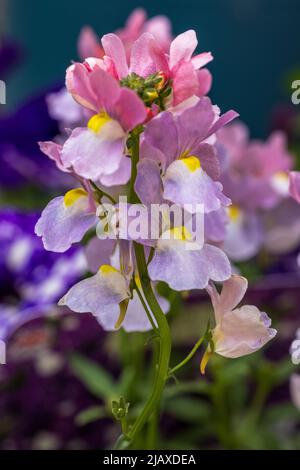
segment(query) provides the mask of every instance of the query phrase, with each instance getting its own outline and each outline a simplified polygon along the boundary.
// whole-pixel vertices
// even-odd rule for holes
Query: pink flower
[[[137,40],[139,36],[145,32],[149,32],[153,35],[163,51],[167,52],[168,49],[172,40],[171,25],[170,21],[167,17],[162,15],[156,16],[150,19],[147,19],[147,13],[141,8],[137,8],[130,15],[127,20],[124,28],[116,31],[116,33],[122,40],[125,46],[125,48],[129,56],[132,44]]]
[[[271,321],[267,314],[258,310],[255,306],[246,305],[239,308],[236,308],[243,298],[247,289],[248,283],[244,277],[233,275],[229,280],[224,282],[221,295],[212,283],[207,289],[212,301],[215,316],[216,324],[212,334],[213,351],[222,356],[229,358],[235,358],[250,354],[258,350],[277,334],[276,330],[270,327]],[[201,362],[201,371],[203,374],[209,357],[212,352],[209,345],[209,347]]]
[[[248,210],[255,210],[259,208],[265,209],[269,209],[277,205],[283,198],[288,196],[288,173],[292,166],[293,161],[291,156],[288,152],[285,134],[278,132],[272,133],[267,141],[263,142],[256,140],[249,141],[247,128],[239,122],[221,129],[218,133],[218,138],[225,150],[225,155],[223,175],[223,182],[225,190],[231,198],[234,204],[240,208]]]
[[[91,27],[85,25],[81,31],[78,40],[77,49],[78,47],[78,53],[81,59],[86,59],[90,57],[101,58],[103,57],[104,52],[97,35]]]
[[[173,105],[177,105],[188,98],[194,95],[199,96],[203,96],[207,94],[211,87],[211,76],[208,70],[201,68],[214,59],[210,52],[200,54],[192,56],[198,44],[196,34],[194,30],[188,30],[175,38],[171,44],[169,54],[169,76],[172,81],[173,91]]]
[[[173,93],[170,105],[176,105],[195,95],[202,96],[208,93],[211,85],[211,78],[210,74],[207,70],[202,68],[213,59],[211,53],[204,53],[192,56],[198,44],[195,31],[189,30],[175,38],[170,45],[169,53],[165,54],[158,42],[152,34],[148,33],[144,33],[133,43],[129,60],[127,59],[125,47],[120,38],[114,34],[108,34],[102,37],[102,43],[105,53],[104,60],[110,64],[110,72],[115,73],[117,78],[121,80],[127,78],[131,74],[135,74],[142,78],[146,78],[153,74],[160,74],[164,77],[165,81],[172,81],[172,87]]]
[[[61,154],[61,159],[64,166],[73,168],[76,174],[84,178],[100,181],[105,185],[123,184],[127,182],[130,174],[130,160],[125,157],[125,146],[128,132],[135,128],[139,124],[143,123],[147,115],[146,108],[135,92],[125,87],[121,87],[117,80],[101,68],[101,61],[92,70],[87,63],[83,64],[77,63],[73,65],[67,70],[66,83],[69,91],[77,102],[91,111],[92,115],[87,127],[75,129],[64,145]]]
[[[148,19],[145,11],[140,8],[136,8],[128,18],[125,24],[125,27],[116,31],[115,34],[121,38],[124,44],[127,57],[129,57],[132,45],[139,36],[145,32],[151,33],[155,38],[163,51],[167,52],[168,49],[172,40],[171,25],[170,20],[165,16],[161,15]],[[78,51],[79,55],[83,60],[91,57],[102,58],[104,54],[104,51],[96,34],[91,27],[86,26],[81,30],[78,42]]]
[[[224,192],[231,198],[233,205],[229,210],[229,223],[227,227],[227,236],[223,248],[232,260],[239,261],[248,259],[256,255],[264,244],[269,251],[280,253],[284,246],[288,249],[296,243],[298,239],[297,235],[298,227],[293,222],[297,220],[293,206],[297,206],[289,198],[289,172],[293,162],[292,157],[288,152],[285,135],[280,132],[273,132],[267,141],[249,140],[249,133],[247,127],[241,123],[234,123],[233,125],[220,129],[218,133],[218,139],[222,164],[222,170],[221,181],[224,187]],[[288,204],[291,206],[288,225],[285,212]],[[285,216],[282,224],[281,220],[278,211]],[[283,235],[285,227],[289,229]]]

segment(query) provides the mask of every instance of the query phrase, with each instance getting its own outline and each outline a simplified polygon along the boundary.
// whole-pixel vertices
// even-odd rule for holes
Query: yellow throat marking
[[[89,129],[96,133],[98,133],[106,123],[107,123],[112,120],[111,119],[109,115],[107,113],[103,112],[103,113],[96,114],[90,118],[90,119],[87,125]]]
[[[188,230],[183,226],[179,227],[175,227],[169,230],[171,231],[169,231],[171,238],[172,238],[176,240],[187,241],[192,240],[192,236]]]
[[[192,173],[201,168],[201,164],[199,158],[195,156],[188,156],[188,152],[186,151],[180,156],[180,160],[184,163],[190,172],[192,172]]]
[[[87,192],[84,189],[80,188],[75,188],[77,189],[73,189],[67,192],[64,197],[64,204],[68,207],[74,204],[80,197],[87,196]]]
[[[118,273],[119,271],[117,269],[110,265],[104,264],[106,265],[102,265],[99,269],[99,272],[104,275],[107,275],[113,273]]]
[[[241,213],[240,208],[239,210],[238,206],[232,205],[228,207],[228,213],[229,217],[232,222],[237,222],[237,221],[240,217]]]

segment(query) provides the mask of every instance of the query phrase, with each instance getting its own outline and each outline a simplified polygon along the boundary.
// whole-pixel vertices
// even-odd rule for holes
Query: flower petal
[[[120,79],[126,77],[129,73],[125,51],[124,46],[120,38],[115,34],[109,33],[111,34],[104,35],[101,40],[105,53],[108,56],[113,60],[116,70]]]
[[[146,32],[141,35],[133,44],[131,52],[130,65],[130,72],[133,72],[140,76],[145,78],[150,75],[156,72],[156,66],[155,62],[151,53],[151,49],[153,46],[154,38],[152,34]]]
[[[78,128],[74,130],[64,145],[61,157],[64,165],[73,167],[76,173],[86,179],[100,180],[102,175],[111,175],[119,169],[124,150],[125,140],[125,135],[116,121],[110,121],[97,133],[87,128]],[[123,133],[124,137],[121,137]]]
[[[143,123],[147,116],[147,112],[145,107],[141,99],[137,95],[134,91],[127,88],[122,88],[120,95],[114,106],[113,110],[111,112],[111,117],[116,118],[122,126],[125,131],[129,131],[138,125]]]
[[[205,52],[192,57],[191,61],[195,69],[199,69],[203,67],[213,60],[213,56],[212,56],[211,52]]]
[[[221,335],[219,339],[217,331],[215,334],[216,338],[215,343],[215,352],[225,357],[231,358],[235,358],[250,354],[256,351],[262,347],[276,335],[277,331],[270,327],[271,322],[267,314],[258,310],[257,307],[247,305],[224,314],[222,318],[221,327]]]
[[[202,289],[206,288],[210,279],[217,281],[223,281],[229,278],[231,273],[231,269],[230,264],[225,254],[217,247],[206,244],[199,250],[192,250],[186,249],[186,242],[181,240],[165,240],[159,239],[157,247],[154,256],[148,267],[150,278],[154,281],[163,281],[169,284],[171,288],[178,291],[196,289]]]
[[[175,124],[173,115],[169,112],[163,112],[149,122],[144,132],[144,140],[141,147],[141,157],[151,159],[156,160],[159,158],[164,167],[166,167],[179,156],[178,153],[178,144],[177,129]],[[151,154],[152,148],[157,149],[160,153],[157,159],[154,153],[154,157],[151,158]],[[148,149],[149,145],[151,149]]]
[[[264,234],[260,219],[258,218],[256,214],[248,213],[242,213],[235,219],[230,221],[227,227],[227,234],[223,246],[223,248],[231,260],[236,261],[243,261],[251,258],[256,255],[261,247],[264,240]]]
[[[80,56],[83,60],[90,57],[100,57],[103,55],[103,51],[99,42],[98,37],[92,28],[87,26],[83,27],[80,33],[78,41],[78,52]]]
[[[107,272],[101,268],[96,275],[82,281],[73,286],[64,297],[60,300],[59,305],[65,305],[75,312],[82,313],[89,312],[96,316],[100,323],[105,322],[107,317],[117,318],[120,310],[119,304],[130,296],[124,276],[118,271],[113,268]]]
[[[152,328],[152,326],[145,311],[143,306],[136,292],[134,292],[133,297],[130,301],[126,313],[125,318],[121,326],[125,331],[130,332],[139,332],[150,331]],[[118,315],[107,314],[104,319],[102,314],[101,319],[101,323],[104,329],[108,331],[113,331],[116,329],[114,327],[118,317]],[[163,311],[167,313],[169,309],[169,302],[165,299],[157,295],[157,299]]]
[[[198,95],[199,88],[199,84],[198,73],[191,62],[182,62],[176,69],[172,80],[173,96],[173,105],[175,106],[181,103],[189,98],[194,95]]]
[[[193,167],[189,168],[188,164],[192,158],[198,161],[195,156],[189,158],[175,161],[168,167],[163,180],[164,190],[163,195],[165,199],[173,202],[181,206],[185,206],[186,210],[192,213],[198,212],[203,212],[208,213],[220,209],[221,205],[230,205],[230,200],[224,196],[220,183],[214,182],[203,170],[198,162],[199,167]]]
[[[70,172],[70,170],[63,163],[61,159],[62,145],[60,145],[56,143],[51,141],[46,141],[48,142],[39,142],[39,144],[40,150],[52,160],[56,163],[56,165],[61,171],[66,172]]]
[[[208,69],[205,68],[198,71],[198,84],[199,86],[197,94],[199,97],[207,95],[210,91],[212,86],[212,76]]]
[[[194,30],[189,30],[177,36],[172,42],[170,48],[170,56],[169,63],[171,69],[176,65],[182,61],[189,61],[191,58],[198,44],[197,38],[196,34]]]
[[[247,279],[241,276],[236,275],[232,275],[230,279],[226,280],[223,285],[221,293],[219,295],[213,285],[209,287],[208,291],[212,299],[212,302],[215,310],[217,322],[221,321],[221,316],[227,313],[225,312],[230,312],[241,302],[244,297],[248,287],[248,283]]]
[[[116,244],[116,240],[111,239],[107,239],[101,240],[94,236],[89,242],[85,248],[85,254],[88,265],[88,268],[91,272],[96,273],[101,265],[111,265],[111,257],[113,253]]]
[[[66,205],[64,197],[57,197],[50,202],[43,211],[41,216],[35,227],[35,233],[42,238],[45,249],[51,251],[60,252],[64,252],[70,248],[73,243],[79,242],[87,231],[97,223],[97,217],[93,214],[88,212],[89,203],[87,195],[79,196],[71,205]]]
[[[160,170],[158,165],[154,160],[144,159],[139,162],[137,169],[137,175],[135,183],[135,190],[140,199],[142,203],[146,205],[155,204],[160,204],[162,201],[162,183],[160,174]]]

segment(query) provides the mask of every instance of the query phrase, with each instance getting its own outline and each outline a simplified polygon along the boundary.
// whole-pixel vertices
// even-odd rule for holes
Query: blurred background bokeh
[[[148,364],[151,360],[147,335],[126,333],[106,334],[89,314],[79,316],[56,308],[56,302],[71,284],[84,275],[86,268],[81,248],[77,246],[66,255],[46,253],[33,232],[34,224],[45,203],[68,186],[68,180],[40,152],[35,142],[54,138],[61,130],[60,123],[49,115],[46,96],[61,89],[66,68],[72,60],[78,60],[77,44],[81,27],[91,25],[99,36],[122,27],[133,8],[144,7],[150,17],[160,14],[170,17],[175,35],[190,28],[196,29],[201,51],[211,51],[216,59],[208,66],[213,75],[212,100],[224,110],[235,108],[249,128],[251,137],[266,139],[274,129],[283,129],[290,149],[299,167],[300,141],[300,117],[298,107],[291,104],[291,82],[300,77],[300,44],[298,36],[300,5],[298,0],[250,0],[120,1],[109,2],[66,0],[39,1],[35,0],[0,0],[0,79],[6,81],[7,104],[0,107],[0,338],[7,338],[7,365],[0,365],[0,449],[89,449],[110,447],[120,431],[111,416],[110,402],[124,393],[132,403],[143,401],[148,394],[151,381]],[[237,266],[251,281],[247,299],[271,315],[280,334],[264,351],[233,361],[215,357],[204,379],[199,372],[199,357],[195,357],[177,382],[168,383],[162,406],[163,414],[157,442],[153,444],[151,432],[136,445],[172,449],[221,448],[300,449],[300,404],[290,393],[291,377],[298,369],[290,360],[289,347],[300,325],[299,301],[300,274],[297,260],[300,244],[295,244],[281,256],[261,251]],[[211,311],[205,295],[176,296],[169,299],[172,303],[170,318],[175,347],[173,361],[181,360],[201,335]]]
[[[159,14],[168,16],[172,22],[175,35],[192,28],[197,31],[201,51],[212,51],[215,59],[210,68],[214,77],[212,96],[215,102],[223,109],[233,108],[239,111],[256,137],[265,137],[269,124],[268,117],[271,108],[285,97],[284,82],[286,74],[299,67],[300,44],[298,38],[298,24],[299,2],[295,0],[224,0],[148,1],[138,2],[131,0],[124,2],[117,0],[112,5],[108,2],[99,3],[95,0],[83,4],[79,1],[61,0],[54,0],[50,2],[38,2],[34,0],[2,0],[4,12],[2,19],[2,26],[9,36],[15,39],[23,46],[26,59],[10,82],[8,104],[16,104],[36,90],[62,79],[66,68],[72,60],[76,60],[78,34],[84,24],[90,25],[101,35],[121,27],[131,11],[138,6],[143,6],[151,17]]]

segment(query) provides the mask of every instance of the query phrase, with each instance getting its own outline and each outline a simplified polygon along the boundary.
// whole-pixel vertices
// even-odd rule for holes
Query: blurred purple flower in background
[[[62,255],[46,252],[43,248],[41,241],[34,235],[34,226],[38,217],[34,214],[23,214],[12,210],[0,211],[0,281],[1,285],[0,292],[0,338],[4,339],[15,331],[19,326],[36,317],[43,316],[52,311],[58,300],[70,285],[80,278],[86,270],[86,262],[81,249],[75,248],[69,251],[67,255]]]

